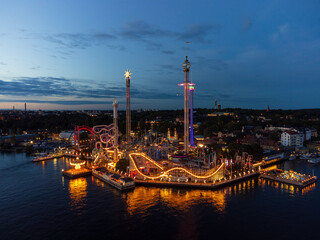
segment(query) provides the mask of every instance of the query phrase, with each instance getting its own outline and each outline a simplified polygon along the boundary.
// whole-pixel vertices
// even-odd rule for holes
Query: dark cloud
[[[193,63],[196,65],[201,66],[205,66],[213,70],[220,71],[226,69],[226,68],[228,65],[227,63],[220,59],[213,59],[200,56],[202,57],[197,57],[195,62]]]
[[[174,51],[168,50],[162,50],[161,52],[165,54],[171,55],[175,53]]]
[[[6,95],[15,96],[38,97],[71,97],[79,100],[77,101],[86,101],[85,99],[89,98],[93,99],[112,98],[125,97],[125,86],[114,86],[110,87],[110,83],[100,84],[92,84],[92,81],[87,81],[87,83],[75,84],[71,80],[63,78],[45,77],[32,78],[30,77],[23,77],[21,78],[16,78],[9,81],[0,80],[0,84],[1,94]],[[156,89],[137,89],[133,87],[131,90],[131,94],[132,98],[145,99],[155,99],[172,98],[176,95],[164,92],[160,92]]]
[[[45,36],[44,39],[48,41],[52,42],[64,47],[68,48],[85,49],[92,46],[98,45],[102,45],[108,43],[113,40],[116,40],[117,38],[116,36],[106,33],[96,33],[92,34],[80,33],[59,33],[61,34],[49,35]]]
[[[8,65],[6,63],[2,62],[0,62],[0,65]]]
[[[122,45],[109,45],[107,46],[111,49],[114,49],[122,51],[125,51],[126,49],[126,47]]]
[[[165,37],[176,36],[176,33],[171,31],[161,29],[155,26],[150,25],[147,23],[141,20],[134,20],[136,21],[127,22],[124,24],[120,32],[120,34],[123,38],[127,39],[136,40],[144,40],[147,38],[161,37]]]
[[[212,31],[218,33],[220,30],[220,26],[218,25],[215,26],[207,24],[196,24],[189,26],[187,29],[178,35],[178,39],[186,41],[194,41],[202,43],[210,43],[213,41],[210,39],[208,39],[208,36]]]
[[[188,27],[183,31],[179,32],[162,29],[156,26],[148,24],[144,21],[140,20],[134,20],[136,21],[126,22],[118,33],[124,40],[133,40],[142,42],[146,44],[148,49],[155,50],[162,50],[161,52],[167,54],[173,54],[173,51],[163,50],[163,45],[158,38],[168,38],[177,40],[190,41],[194,41],[202,43],[210,43],[213,41],[207,37],[212,32],[218,33],[221,27],[217,25],[216,26],[207,24],[195,24]]]

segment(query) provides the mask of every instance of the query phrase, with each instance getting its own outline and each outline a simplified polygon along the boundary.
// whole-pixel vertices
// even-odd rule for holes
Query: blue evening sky
[[[269,105],[271,109],[320,108],[320,1],[279,1],[215,1],[211,0],[157,1],[92,0],[18,1],[1,1],[0,14],[0,108],[23,108],[26,101],[29,109],[111,109],[112,99],[117,98],[120,103],[119,109],[124,109],[125,86],[124,71],[129,68],[132,73],[132,108],[161,109],[183,109],[183,91],[176,85],[183,81],[182,64],[185,58],[185,42],[190,40],[188,54],[191,65],[191,79],[196,84],[194,100],[194,107],[213,108],[215,97],[223,107],[234,107],[264,109]]]

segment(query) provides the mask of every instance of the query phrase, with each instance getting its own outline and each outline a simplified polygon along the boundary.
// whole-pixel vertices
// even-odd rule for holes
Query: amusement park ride
[[[118,125],[118,103],[114,100],[113,107],[113,123],[109,125],[102,125],[90,127],[86,126],[76,126],[74,134],[74,144],[75,148],[81,150],[80,131],[88,131],[91,136],[90,142],[94,147],[92,154],[94,161],[92,163],[98,167],[102,167],[106,166],[114,168],[118,160],[124,158],[129,160],[129,165],[125,174],[135,179],[143,181],[167,181],[179,183],[180,182],[200,182],[205,183],[214,182],[226,177],[226,165],[223,161],[218,163],[216,159],[213,160],[214,164],[210,164],[203,154],[198,154],[204,150],[198,149],[204,146],[194,146],[193,141],[193,92],[195,83],[189,83],[189,72],[191,65],[187,56],[182,66],[183,66],[184,76],[184,82],[179,85],[184,87],[184,146],[183,151],[179,151],[179,144],[176,130],[173,138],[170,135],[170,128],[167,136],[156,134],[151,130],[139,139],[134,139],[130,136],[131,128],[130,95],[130,87],[131,73],[128,69],[125,74],[126,86],[126,132],[125,137],[119,136]],[[189,93],[191,102],[189,107]]]

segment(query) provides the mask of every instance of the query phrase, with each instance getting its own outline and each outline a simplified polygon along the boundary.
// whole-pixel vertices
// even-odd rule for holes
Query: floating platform
[[[88,176],[92,174],[92,171],[86,168],[74,169],[73,167],[72,169],[64,170],[62,172],[63,175],[66,176],[70,178],[76,178],[81,177]]]
[[[303,188],[311,184],[316,182],[318,179],[316,176],[312,176],[298,173],[293,171],[287,171],[280,169],[274,169],[267,171],[263,171],[260,176],[262,178],[275,181],[292,185],[302,188]]]

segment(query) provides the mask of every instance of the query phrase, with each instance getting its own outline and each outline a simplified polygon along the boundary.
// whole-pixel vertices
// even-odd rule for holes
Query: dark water
[[[32,163],[31,158],[22,153],[12,154],[0,153],[0,239],[180,239],[320,239],[320,181],[313,185],[301,191],[291,186],[254,179],[217,191],[203,190],[188,190],[182,189],[138,187],[131,192],[121,193],[93,177],[83,178],[72,180],[62,177],[61,170],[67,168],[69,160],[65,159],[56,160],[40,163]],[[293,162],[286,162],[282,167],[309,174],[320,176],[320,165],[309,165],[303,161],[298,160]]]

